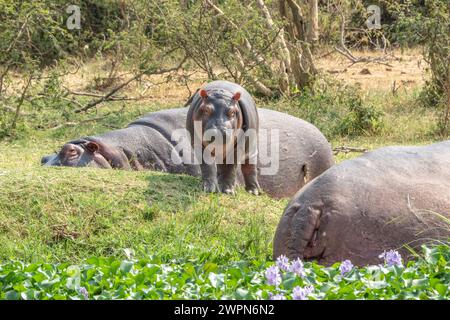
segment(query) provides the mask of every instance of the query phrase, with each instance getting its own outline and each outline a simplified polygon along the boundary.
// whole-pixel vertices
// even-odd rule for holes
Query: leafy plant
[[[225,265],[195,260],[173,260],[164,263],[156,256],[138,260],[133,259],[132,250],[126,250],[127,260],[119,260],[112,258],[90,258],[82,265],[71,265],[67,263],[53,264],[44,263],[28,264],[16,261],[0,264],[0,299],[197,299],[346,299],[448,299],[450,295],[450,249],[444,245],[431,248],[423,247],[423,258],[408,262],[405,267],[395,259],[395,252],[391,252],[391,259],[385,254],[385,264],[375,265],[362,268],[353,267],[349,260],[326,267],[314,263],[290,262],[285,258],[278,259],[276,263],[263,261],[230,262]]]
[[[371,134],[375,134],[379,132],[383,126],[382,117],[383,113],[372,106],[365,106],[360,97],[355,96],[351,96],[349,99],[349,112],[344,117],[338,127],[339,134],[343,135],[347,135],[354,136],[352,135]]]
[[[310,122],[316,126],[323,132],[326,137],[330,139],[337,136],[347,136],[374,135],[378,134],[384,125],[383,118],[383,112],[370,105],[366,105],[362,98],[361,90],[355,86],[345,84],[322,75],[317,81],[313,90],[306,89],[299,92],[292,99],[281,101],[277,107],[280,111],[284,111]]]

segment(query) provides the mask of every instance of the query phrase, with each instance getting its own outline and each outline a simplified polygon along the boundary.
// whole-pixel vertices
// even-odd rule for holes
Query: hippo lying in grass
[[[63,146],[59,153],[47,156],[42,158],[42,164],[49,166],[88,166],[92,167],[140,170],[144,169],[201,176],[199,164],[188,164],[182,162],[186,151],[193,153],[188,139],[171,140],[172,133],[179,128],[185,128],[188,108],[179,108],[150,113],[135,121],[126,128],[112,131],[96,136],[87,137],[69,142]],[[273,128],[278,129],[279,143],[279,150],[275,150],[275,155],[270,157],[272,163],[261,164],[258,178],[261,189],[273,197],[290,197],[310,180],[319,175],[334,164],[332,151],[328,142],[318,129],[305,121],[283,113],[265,109],[258,109],[260,120],[259,145],[267,145],[270,154],[272,140],[268,130]],[[275,169],[270,172],[262,172],[263,167]],[[238,181],[242,184],[242,175],[238,171]],[[180,144],[184,147],[179,148]]]
[[[422,147],[386,147],[366,154],[358,158],[346,161],[329,169],[298,192],[290,202],[284,212],[275,234],[273,251],[275,257],[285,255],[291,258],[297,257],[307,260],[316,260],[321,263],[329,264],[349,258],[356,265],[380,263],[378,256],[386,250],[402,248],[401,252],[406,259],[411,254],[403,245],[415,248],[431,241],[448,241],[450,237],[450,161],[450,140]]]

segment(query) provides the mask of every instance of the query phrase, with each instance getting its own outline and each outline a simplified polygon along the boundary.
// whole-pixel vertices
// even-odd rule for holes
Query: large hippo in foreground
[[[192,152],[189,140],[180,138],[176,141],[172,141],[171,136],[174,131],[185,127],[188,108],[179,108],[160,111],[148,114],[133,122],[126,128],[112,131],[96,136],[87,137],[69,142],[63,146],[59,153],[41,158],[42,164],[49,166],[87,166],[103,168],[130,169],[138,170],[143,169],[162,171],[172,173],[182,173],[197,176],[201,175],[199,165],[182,163],[184,156],[181,152]],[[274,197],[290,197],[306,183],[326,170],[334,163],[332,151],[329,143],[319,130],[311,124],[286,114],[262,108],[258,109],[260,121],[259,145],[266,145],[270,153],[272,139],[266,130],[273,129],[278,129],[279,141],[279,159],[273,158],[276,163],[259,165],[259,169],[280,166],[274,174],[263,175],[262,169],[258,174],[258,179],[262,190]],[[242,176],[239,171],[238,181],[242,184]],[[182,149],[178,148],[181,141],[185,141]],[[172,155],[178,152],[178,157]]]
[[[409,251],[402,247],[407,244],[414,249],[430,241],[447,241],[450,236],[450,225],[444,220],[450,218],[450,140],[426,146],[418,147],[388,147],[379,149],[352,160],[346,161],[329,169],[324,173],[312,181],[295,195],[286,208],[276,231],[273,247],[274,257],[285,255],[291,258],[299,257],[306,260],[316,260],[320,263],[329,264],[349,258],[356,266],[382,262],[378,257],[384,250],[397,249],[408,259]]]

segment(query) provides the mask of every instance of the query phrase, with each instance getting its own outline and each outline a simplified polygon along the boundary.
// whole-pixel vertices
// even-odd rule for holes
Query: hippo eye
[[[213,109],[210,105],[206,104],[204,104],[200,107],[200,111],[204,114],[208,115],[212,114],[213,110]]]
[[[236,108],[233,108],[229,109],[229,110],[227,114],[229,118],[231,118],[235,117],[237,112]]]

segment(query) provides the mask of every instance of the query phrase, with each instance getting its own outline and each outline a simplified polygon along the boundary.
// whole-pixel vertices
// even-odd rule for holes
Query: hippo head
[[[82,167],[113,168],[130,168],[128,160],[124,153],[109,146],[102,142],[82,139],[70,142],[64,145],[58,153],[52,155],[44,156],[41,160],[41,164],[45,166],[59,166]]]
[[[193,114],[194,119],[192,120],[201,122],[201,131],[202,143],[204,147],[208,146],[214,142],[221,144],[225,150],[232,145],[234,145],[234,140],[236,137],[236,131],[242,128],[243,120],[242,112],[239,106],[239,102],[241,95],[239,91],[233,94],[225,93],[221,91],[214,91],[208,92],[204,89],[200,90],[201,101],[197,111]],[[220,137],[220,142],[216,140]],[[215,146],[217,149],[218,145]]]

